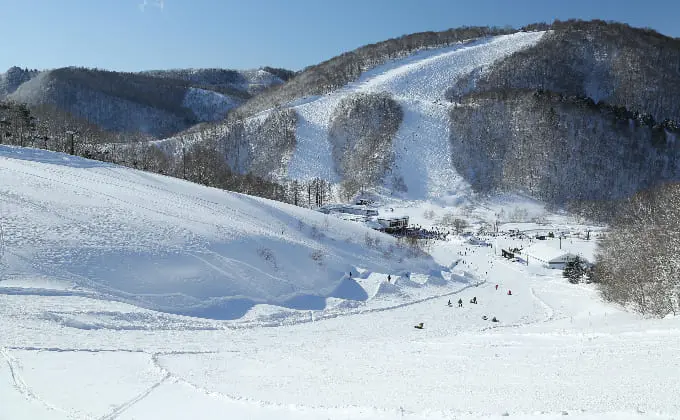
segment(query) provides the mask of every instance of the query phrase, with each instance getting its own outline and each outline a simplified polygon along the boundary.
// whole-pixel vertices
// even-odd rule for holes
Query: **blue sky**
[[[650,27],[669,36],[680,37],[680,0],[464,0],[161,0],[0,0],[3,18],[0,24],[0,73],[13,65],[42,69],[72,65],[131,71],[154,69],[195,67],[254,68],[267,65],[297,70],[366,44],[410,33],[430,30],[435,31],[466,25],[520,26],[528,23],[570,18],[616,20],[635,26]]]

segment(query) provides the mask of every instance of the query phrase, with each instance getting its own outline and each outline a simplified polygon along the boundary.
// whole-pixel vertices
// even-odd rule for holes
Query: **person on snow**
[[[484,320],[488,320],[488,317],[485,315],[483,315],[482,318]]]
[[[472,298],[470,302],[470,303],[477,304],[477,300],[476,296]]]
[[[495,286],[496,291],[497,290],[498,290],[499,285],[497,283]]]
[[[388,283],[391,282],[391,275],[388,275],[388,279],[387,277],[388,280]]]
[[[491,321],[494,322],[499,322],[496,317],[493,317]]]
[[[414,326],[414,328],[419,329],[423,329],[424,327],[424,325],[421,321],[419,324]]]
[[[461,307],[463,306],[463,302],[462,299],[459,299],[458,302],[458,306]]]
[[[511,290],[508,290],[507,295],[512,295],[512,294]]]
[[[452,305],[451,301],[449,298],[447,306],[451,307]]]
[[[352,277],[352,273],[350,270],[349,275],[350,280]]]

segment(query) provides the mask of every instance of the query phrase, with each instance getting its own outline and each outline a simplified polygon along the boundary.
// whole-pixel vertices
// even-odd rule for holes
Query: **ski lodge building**
[[[553,269],[564,269],[567,263],[574,260],[577,256],[584,260],[584,257],[564,249],[560,249],[548,245],[544,243],[536,243],[520,251],[522,258],[529,264],[539,264],[545,267]]]
[[[378,217],[377,221],[383,231],[388,232],[393,232],[405,229],[408,227],[409,221],[409,216],[396,216],[394,217]]]
[[[317,211],[327,214],[348,214],[366,217],[378,216],[378,210],[369,208],[365,206],[361,205],[333,204],[328,204],[330,205],[325,205],[317,209]]]

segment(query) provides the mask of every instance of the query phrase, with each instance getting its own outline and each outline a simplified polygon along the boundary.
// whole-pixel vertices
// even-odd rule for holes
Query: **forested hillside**
[[[23,69],[15,66],[9,69],[4,73],[0,73],[0,100],[5,98],[8,95],[14,92],[22,83],[26,82],[40,73],[36,70]]]
[[[63,68],[41,73],[21,86],[9,97],[13,100],[33,106],[49,104],[95,124],[107,130],[122,132],[140,132],[156,136],[169,135],[199,122],[193,112],[182,105],[189,83],[123,73],[77,68]]]
[[[364,72],[394,59],[402,58],[420,50],[446,47],[454,44],[489,36],[513,33],[518,30],[508,27],[504,28],[492,27],[459,27],[440,32],[424,32],[411,34],[364,46],[352,51],[340,55],[318,64],[306,68],[297,74],[287,83],[271,90],[250,100],[240,110],[245,115],[250,115],[307,96],[321,95],[335,90],[357,79]]]
[[[288,193],[282,185],[267,181],[251,173],[243,174],[232,171],[215,144],[199,142],[181,149],[177,156],[149,141],[149,137],[111,132],[50,105],[42,105],[30,108],[24,104],[8,102],[0,102],[0,143],[25,147],[31,147],[71,154],[180,178],[201,184],[287,202]],[[270,123],[265,126],[272,132],[281,128],[277,123],[278,119],[272,118]],[[267,136],[267,129],[262,129],[259,134]],[[294,118],[286,111],[282,112],[290,118]]]
[[[592,99],[542,91],[516,90],[507,89],[468,95],[450,111],[452,157],[457,170],[479,191],[523,191],[534,197],[553,203],[564,203],[571,200],[610,200],[628,197],[637,191],[664,181],[680,179],[680,148],[678,127],[671,122],[657,123],[649,116],[601,103],[596,105]]]
[[[31,106],[50,105],[97,125],[103,129],[127,134],[141,133],[160,138],[174,134],[201,122],[222,120],[229,111],[271,86],[283,83],[277,74],[285,77],[287,73],[281,69],[271,69],[275,74],[264,70],[240,71],[213,69],[180,70],[134,73],[116,72],[96,69],[70,67],[40,72],[12,68],[0,77],[0,97]]]
[[[366,94],[360,93],[346,98],[337,106],[331,119],[329,130],[329,139],[332,146],[332,155],[336,170],[344,179],[343,184],[345,195],[351,197],[361,188],[378,186],[394,162],[393,139],[403,119],[403,111],[398,103],[387,93],[373,94]]]
[[[633,28],[624,24],[599,21],[558,21],[550,26],[550,31],[533,47],[520,51],[497,63],[477,81],[473,91],[477,92],[511,88],[516,89],[539,89],[587,97],[632,110],[651,114],[658,122],[667,119],[680,120],[680,39],[669,38],[651,30]],[[451,93],[455,95],[456,88]]]
[[[450,63],[466,69],[440,67],[429,72],[425,60],[419,78],[433,78],[434,86],[449,78],[451,83],[419,100],[431,101],[431,109],[418,117],[423,122],[412,121],[414,131],[419,126],[432,126],[427,113],[447,106],[449,152],[454,169],[479,191],[522,191],[554,204],[579,201],[619,199],[663,181],[677,179],[675,139],[675,123],[680,117],[680,41],[643,29],[636,29],[623,24],[595,21],[557,21],[552,24],[529,25],[521,31],[546,31],[539,41],[494,60],[472,58],[482,63],[476,67],[467,61]],[[242,173],[254,171],[260,176],[277,178],[286,174],[286,158],[269,154],[274,164],[251,167],[241,157],[245,151],[263,150],[261,141],[239,127],[259,125],[273,109],[289,107],[294,109],[332,106],[332,110],[318,109],[327,118],[328,132],[304,134],[328,137],[315,140],[330,144],[323,152],[332,155],[334,174],[310,173],[305,178],[319,176],[344,185],[377,185],[387,180],[381,175],[391,172],[399,180],[393,141],[380,141],[378,161],[372,162],[360,153],[347,154],[355,145],[345,138],[398,138],[401,117],[384,126],[369,124],[382,111],[364,95],[352,114],[346,99],[322,104],[322,94],[343,96],[342,91],[364,83],[375,68],[395,69],[394,77],[401,78],[396,68],[409,65],[418,50],[436,57],[452,45],[475,52],[475,57],[497,54],[485,51],[484,43],[498,35],[520,31],[512,28],[461,28],[438,33],[412,34],[357,49],[301,71],[287,83],[266,91],[238,108],[226,121],[195,128],[173,140],[186,143],[205,141],[214,144],[239,144],[239,148],[217,146],[233,169]],[[412,94],[410,85],[391,92],[398,106]],[[418,150],[419,145],[405,143],[402,150]],[[342,161],[342,155],[359,157],[356,162]],[[599,173],[608,169],[618,172],[617,176]],[[378,85],[394,83],[382,78]],[[418,134],[409,130],[411,142]],[[301,134],[289,129],[287,136]],[[236,132],[239,142],[232,140]]]
[[[187,81],[196,87],[201,87],[237,97],[245,100],[268,88],[282,84],[293,76],[294,72],[284,69],[277,69],[269,67],[265,67],[261,69],[252,70],[210,69],[190,69],[158,70],[142,72],[142,74],[158,77]]]
[[[562,205],[568,202],[603,202],[629,197],[637,191],[680,178],[677,141],[680,107],[680,40],[666,37],[650,30],[633,28],[623,24],[598,21],[557,21],[537,44],[515,53],[488,68],[473,72],[457,81],[445,94],[454,105],[450,112],[450,136],[453,160],[457,170],[479,191],[520,190],[548,202]]]
[[[677,251],[680,246],[680,227],[678,223],[680,219],[680,183],[670,183],[663,186],[637,193],[621,206],[617,217],[613,220],[611,232],[603,242],[597,259],[594,280],[600,283],[601,290],[605,298],[624,305],[629,305],[634,309],[642,313],[663,317],[667,315],[680,313],[680,258]]]

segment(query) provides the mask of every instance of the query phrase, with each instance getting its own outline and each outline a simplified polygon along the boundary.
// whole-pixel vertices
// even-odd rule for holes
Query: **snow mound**
[[[356,266],[382,273],[404,271],[428,273],[444,270],[429,257],[409,258],[407,250],[400,248],[394,239],[356,224],[290,205],[201,186],[180,180],[62,154],[23,148],[0,146],[0,210],[5,249],[0,274],[0,288],[8,279],[14,293],[50,294],[43,282],[29,280],[48,278],[60,285],[59,295],[70,289],[76,294],[115,300],[169,313],[215,319],[238,319],[257,304],[278,305],[301,310],[323,310],[327,298],[364,300],[369,296],[357,283],[346,279],[346,273]],[[379,246],[363,239],[367,235],[381,236]],[[81,320],[65,320],[69,325],[85,328]],[[21,291],[22,279],[27,279],[29,289]]]

